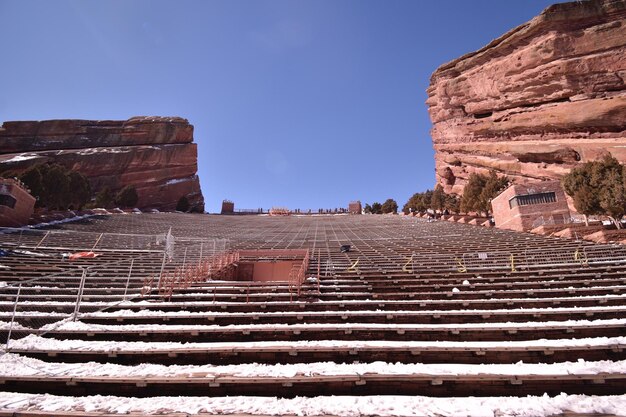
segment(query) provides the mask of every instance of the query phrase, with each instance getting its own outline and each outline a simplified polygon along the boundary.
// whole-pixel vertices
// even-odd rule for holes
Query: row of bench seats
[[[620,258],[610,262],[536,265],[531,268],[488,264],[483,268],[461,268],[456,260],[474,252],[523,254],[533,250],[574,252],[591,244],[447,222],[428,222],[413,217],[349,216],[210,216],[160,213],[135,215],[116,214],[58,226],[81,235],[112,233],[164,234],[171,228],[173,236],[185,236],[176,243],[177,258],[191,263],[201,260],[196,238],[228,240],[228,250],[265,249],[309,249],[312,257],[306,280],[297,297],[289,284],[222,281],[197,283],[166,298],[153,290],[140,297],[139,290],[161,268],[162,252],[137,254],[114,251],[93,260],[84,260],[94,271],[86,281],[77,322],[58,322],[72,315],[79,291],[76,285],[81,269],[59,257],[59,249],[37,249],[49,253],[57,276],[37,270],[45,264],[44,257],[24,256],[5,262],[11,268],[0,273],[7,286],[0,289],[0,323],[10,319],[17,284],[37,278],[23,287],[13,337],[36,335],[52,343],[35,346],[16,340],[11,354],[45,361],[49,366],[92,361],[130,366],[149,363],[165,365],[238,364],[313,364],[321,362],[351,363],[460,364],[568,363],[580,360],[617,362],[626,360],[623,339],[626,335],[626,264]],[[626,378],[621,372],[539,375],[530,373],[469,375],[417,374],[395,375],[383,372],[361,375],[275,377],[224,375],[217,377],[88,377],[69,374],[60,376],[43,370],[41,374],[0,376],[6,390],[82,395],[89,393],[148,396],[166,391],[171,395],[320,395],[325,393],[363,395],[414,394],[438,396],[556,394],[623,394]],[[85,348],[49,347],[62,340],[84,343]],[[132,257],[137,273],[128,280],[128,262]],[[588,338],[594,342],[584,346],[571,341]],[[379,341],[381,345],[361,347],[363,341]],[[343,254],[339,247],[349,243],[351,251]],[[170,347],[154,348],[162,342]],[[205,344],[194,348],[183,344]],[[165,265],[171,271],[175,263]]]

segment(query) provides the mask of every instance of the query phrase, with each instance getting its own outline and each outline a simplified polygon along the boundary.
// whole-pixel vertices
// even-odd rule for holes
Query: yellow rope
[[[358,265],[360,258],[346,270],[349,270],[347,271],[353,270],[358,272],[356,268],[357,264]]]
[[[463,263],[461,259],[455,258],[456,263],[457,261],[458,267],[458,272],[462,273],[467,272],[467,269]]]
[[[581,264],[582,265],[586,265],[588,264],[588,260],[585,252],[582,252],[578,249],[577,249],[574,254],[574,259],[575,261],[579,261]]]
[[[411,273],[413,272],[413,268],[411,268],[410,272],[407,268],[410,263],[412,263],[413,257],[415,255],[411,255],[411,256],[408,260],[406,264],[403,266],[402,270],[405,272]]]

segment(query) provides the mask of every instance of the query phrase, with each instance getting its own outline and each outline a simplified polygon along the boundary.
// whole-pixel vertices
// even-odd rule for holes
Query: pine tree
[[[607,213],[607,207],[615,216],[618,211],[615,206],[618,204],[620,190],[623,190],[623,170],[617,160],[610,155],[607,155],[599,161],[591,161],[573,169],[569,173],[563,177],[563,188],[568,195],[574,200],[574,206],[578,212],[585,216],[585,224],[589,226],[589,216],[607,214],[612,217],[614,217]],[[618,186],[617,175],[618,169],[622,175],[622,187],[617,190],[605,190],[606,187],[610,188]]]
[[[55,209],[62,210],[66,209],[71,204],[72,196],[70,193],[70,181],[65,168],[57,164],[45,165],[42,171],[42,176],[43,194],[42,199],[46,207],[53,210]]]
[[[446,195],[441,184],[437,184],[432,194],[430,202],[430,207],[434,210],[442,211],[445,207],[446,199]]]
[[[508,178],[498,176],[495,171],[490,171],[489,175],[486,177],[485,184],[479,196],[479,212],[484,212],[487,217],[491,211],[491,201],[501,193],[508,186],[509,182]]]
[[[36,198],[36,204],[39,208],[45,206],[44,202],[42,198],[43,194],[43,182],[41,172],[41,165],[37,165],[30,168],[20,175],[19,178],[30,190],[31,194]]]
[[[491,200],[501,193],[505,189],[509,183],[508,177],[499,177],[495,171],[490,171],[488,175],[474,173],[470,174],[467,184],[464,189],[460,204],[460,210],[465,213],[473,212],[482,213],[488,216],[491,211]]]
[[[471,173],[468,179],[468,183],[465,185],[460,204],[461,211],[465,213],[481,211],[480,197],[486,182],[486,176],[475,173]]]
[[[381,208],[382,213],[386,214],[389,213],[397,213],[398,207],[397,202],[389,197],[382,205]]]
[[[599,195],[600,205],[603,211],[610,219],[618,229],[621,228],[621,219],[626,213],[626,196],[625,192],[621,166],[619,168],[611,170],[607,173],[602,183]]]
[[[98,208],[111,208],[114,201],[113,195],[109,187],[105,187],[96,195],[94,205]]]
[[[431,206],[433,191],[428,189],[427,191],[420,193],[416,193],[411,196],[408,201],[403,205],[403,211],[406,215],[410,212],[421,213],[425,212],[427,209],[431,208]]]
[[[72,204],[74,208],[80,210],[84,205],[88,203],[91,198],[92,193],[90,185],[88,179],[84,175],[80,173],[75,171],[71,171],[68,176],[69,178],[69,187],[71,192],[72,198]]]
[[[445,197],[445,209],[446,209],[451,212],[455,213],[459,213],[460,211],[460,201],[459,197],[453,194],[447,194]]]
[[[121,207],[129,208],[132,207],[136,207],[138,200],[138,195],[135,187],[131,185],[127,185],[118,192],[115,197],[115,204]]]
[[[65,209],[71,207],[80,208],[91,199],[91,188],[87,179],[84,175],[78,172],[69,170],[63,166],[58,164],[40,164],[30,168],[20,175],[19,178],[30,190],[32,195],[36,198],[36,205],[39,207],[45,207],[51,210],[60,209]]]

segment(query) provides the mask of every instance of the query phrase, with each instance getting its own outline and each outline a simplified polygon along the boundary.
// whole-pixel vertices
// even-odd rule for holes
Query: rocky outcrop
[[[486,172],[492,169],[519,182],[559,178],[577,164],[596,159],[607,151],[626,163],[626,4],[624,0],[594,0],[553,5],[529,22],[510,31],[481,49],[441,66],[432,74],[427,103],[433,126],[431,134],[435,150],[437,182],[443,185],[446,192],[461,193],[471,172]]]
[[[115,191],[127,185],[135,186],[139,196],[139,208],[173,209],[180,198],[185,195],[196,210],[204,210],[204,202],[197,174],[197,147],[193,140],[193,127],[186,119],[175,117],[135,117],[125,121],[60,120],[4,122],[0,130],[0,173],[18,173],[35,164],[49,162],[58,163],[68,168],[85,174],[96,192],[106,186]]]

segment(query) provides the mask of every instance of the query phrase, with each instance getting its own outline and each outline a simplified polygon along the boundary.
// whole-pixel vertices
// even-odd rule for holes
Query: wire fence
[[[135,242],[153,242],[161,250],[142,253],[130,253],[121,259],[100,264],[91,265],[87,262],[90,258],[66,265],[63,271],[27,280],[16,280],[12,282],[2,282],[0,286],[0,335],[5,351],[10,351],[11,341],[25,337],[31,334],[42,336],[59,328],[69,322],[76,322],[86,315],[118,306],[138,297],[163,297],[165,293],[158,285],[162,278],[174,276],[180,271],[188,271],[193,267],[197,273],[207,261],[227,251],[229,247],[229,241],[224,239],[202,239],[176,238],[169,233],[163,235],[152,235],[150,239],[143,240],[146,235],[135,238]],[[113,241],[118,248],[124,240],[133,241],[132,235],[115,235],[116,240],[110,239],[108,245]],[[198,280],[207,280],[209,275],[198,275]],[[146,282],[154,286],[146,291]],[[95,246],[92,253],[96,253],[100,250]]]
[[[137,296],[146,276],[159,270],[159,257],[145,256],[106,264],[87,267],[78,267],[54,274],[27,281],[13,283],[1,288],[3,299],[0,303],[1,329],[6,332],[5,349],[10,350],[10,340],[18,339],[32,334],[43,335],[55,329],[65,322],[78,320],[81,314],[100,311],[112,307]]]
[[[332,276],[337,277],[346,276],[380,274],[389,275],[412,275],[455,271],[460,272],[491,270],[515,271],[524,269],[612,264],[626,263],[626,247],[620,245],[582,244],[577,246],[567,247],[493,251],[481,251],[453,254],[437,253],[426,253],[416,250],[402,254],[373,255],[356,249],[339,256],[327,256],[320,260],[320,275],[326,277]]]
[[[521,269],[543,268],[565,266],[583,266],[609,264],[619,264],[626,263],[626,247],[619,245],[582,245],[576,248],[546,250],[542,249],[526,250],[518,252],[497,251],[493,252],[479,252],[465,253],[459,258],[455,258],[455,266],[460,273],[472,270],[496,270],[501,269],[514,271]]]
[[[167,233],[155,234],[133,234],[88,232],[72,230],[47,230],[20,228],[0,228],[0,235],[3,247],[32,249],[36,250],[41,249],[80,251],[92,251],[96,250],[103,251],[142,252],[161,251],[167,237]]]

